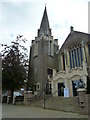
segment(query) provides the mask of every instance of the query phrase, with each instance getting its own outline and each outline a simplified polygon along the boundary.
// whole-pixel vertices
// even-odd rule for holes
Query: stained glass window
[[[75,67],[74,58],[74,54],[72,49],[72,57],[73,69]]]
[[[72,61],[71,56],[71,52],[69,50],[69,54],[70,64],[70,68],[72,68]]]
[[[82,47],[80,46],[76,47],[75,47],[71,49],[70,48],[69,54],[70,66],[71,70],[73,68],[82,66],[83,56],[82,51]]]
[[[79,48],[77,48],[77,53],[78,65],[80,68],[80,59],[79,52]]]
[[[74,49],[74,53],[75,61],[75,66],[77,67],[78,66],[77,61],[76,49]]]

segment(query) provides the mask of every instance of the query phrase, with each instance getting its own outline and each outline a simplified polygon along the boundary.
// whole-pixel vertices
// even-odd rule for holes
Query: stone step
[[[63,110],[61,111],[75,112],[80,113],[80,108],[78,102],[78,98],[74,97],[75,98],[71,98],[57,97],[52,98],[54,99],[47,97],[46,102],[45,100],[45,104],[46,108],[50,109]],[[31,104],[34,106],[41,107],[44,107],[44,99],[43,101],[44,96],[43,98],[40,98]]]

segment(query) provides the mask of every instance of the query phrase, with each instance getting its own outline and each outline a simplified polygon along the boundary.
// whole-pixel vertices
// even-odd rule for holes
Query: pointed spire
[[[40,28],[45,29],[49,28],[49,23],[47,14],[46,5],[45,8],[43,16],[41,23]]]
[[[51,30],[49,24],[48,16],[47,13],[46,6],[45,4],[45,8],[44,12],[41,23],[40,28],[38,32],[38,35],[40,35],[44,33],[46,35],[51,35]]]

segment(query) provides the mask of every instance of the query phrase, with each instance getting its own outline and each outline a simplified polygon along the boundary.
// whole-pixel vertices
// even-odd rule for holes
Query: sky
[[[70,26],[74,26],[74,30],[83,32],[88,33],[88,4],[89,0],[1,0],[0,5],[0,44],[10,44],[11,41],[15,40],[17,35],[19,34],[24,36],[28,41],[25,45],[29,52],[29,48],[31,44],[31,40],[34,40],[37,35],[37,31],[40,27],[40,25],[42,18],[45,6],[46,3],[48,17],[49,21],[50,27],[52,30],[52,34],[54,38],[54,39],[58,39],[59,46],[61,47],[61,46],[67,37],[70,32]]]

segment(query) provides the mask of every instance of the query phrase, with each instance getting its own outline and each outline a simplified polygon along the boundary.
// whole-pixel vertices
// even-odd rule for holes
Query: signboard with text
[[[64,97],[69,97],[69,88],[64,88]]]

